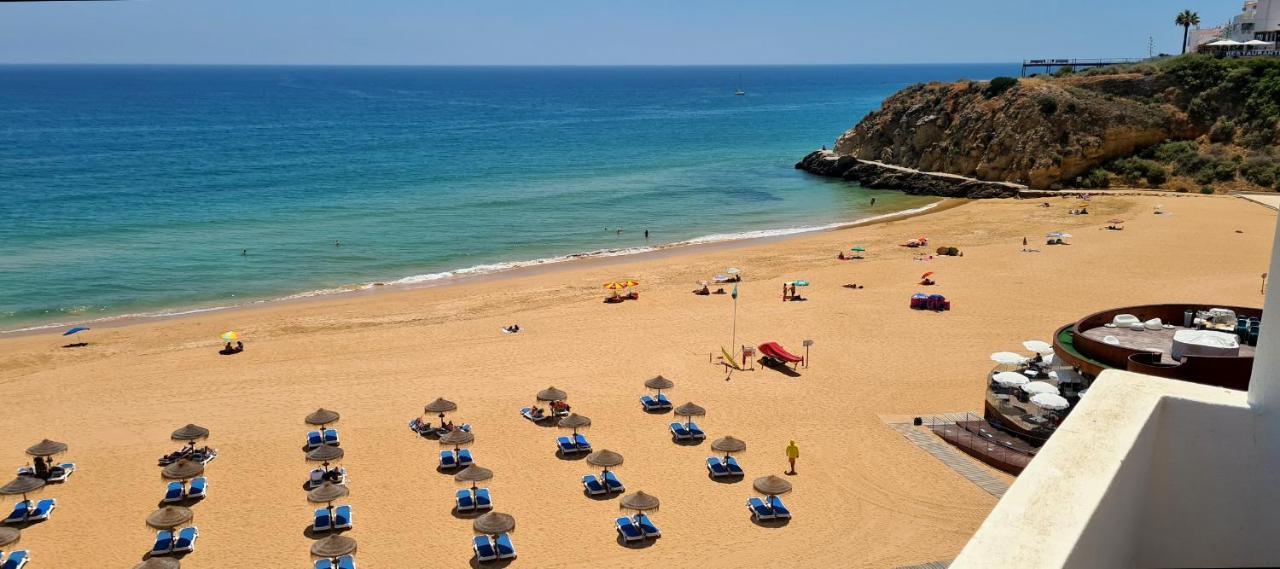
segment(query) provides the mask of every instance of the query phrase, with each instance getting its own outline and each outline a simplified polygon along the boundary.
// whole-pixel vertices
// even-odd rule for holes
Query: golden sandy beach
[[[343,296],[95,329],[91,347],[67,351],[56,333],[0,339],[1,465],[13,469],[27,461],[22,449],[47,437],[69,443],[78,470],[67,483],[44,491],[60,503],[51,520],[25,530],[19,546],[32,554],[31,568],[132,567],[150,547],[155,533],[142,523],[165,491],[155,458],[176,448],[168,433],[190,421],[208,427],[220,456],[208,466],[209,498],[194,506],[201,539],[182,567],[309,567],[311,510],[302,488],[311,466],[303,460],[304,415],[321,406],[337,410],[350,484],[360,568],[463,567],[472,564],[471,521],[451,514],[454,480],[434,470],[440,444],[416,436],[405,427],[436,396],[459,403],[453,420],[474,425],[476,462],[497,474],[489,484],[497,510],[515,515],[516,567],[891,567],[953,558],[996,501],[885,426],[883,418],[980,409],[988,353],[1019,348],[1022,339],[1048,339],[1056,327],[1094,310],[1125,304],[1180,302],[1261,306],[1259,274],[1266,270],[1275,211],[1234,197],[1168,196],[1095,197],[1088,216],[1067,216],[1075,200],[975,202],[905,220],[660,258],[569,265],[547,272],[437,288]],[[596,468],[553,454],[559,429],[534,426],[517,413],[549,384],[566,390],[574,410],[592,418],[589,440],[626,457],[616,471],[629,490],[645,490],[663,501],[652,517],[664,536],[646,548],[623,548],[613,527],[619,501],[585,498],[579,479]],[[813,338],[812,365],[793,378],[761,367],[728,380],[708,356],[730,343],[730,296],[693,296],[694,283],[730,266],[744,269],[737,325],[740,344],[774,340],[799,353],[805,338]],[[673,402],[694,401],[709,411],[699,422],[710,438],[700,446],[676,446],[666,431],[672,417],[644,414],[638,402],[644,380],[659,373],[674,380]],[[786,502],[796,517],[785,527],[758,527],[745,509],[753,478],[786,470],[784,447],[794,438],[802,453]],[[746,441],[745,481],[712,482],[704,465],[712,439],[731,434]],[[932,271],[954,308],[948,313],[910,311],[907,303],[924,271]],[[921,262],[895,243],[923,234],[933,246],[959,246],[965,256]],[[605,305],[600,283],[627,276],[642,281],[640,301]],[[807,303],[779,302],[782,281],[808,278]],[[245,338],[245,353],[219,357],[219,334],[231,328]],[[834,254],[856,244],[870,249],[866,261],[839,262]],[[1070,246],[1046,247],[1042,235],[1058,229],[1075,234]],[[1129,220],[1122,232],[1101,230],[1116,215]],[[525,330],[514,336],[498,330],[514,321]],[[1023,235],[1042,252],[1021,253]]]

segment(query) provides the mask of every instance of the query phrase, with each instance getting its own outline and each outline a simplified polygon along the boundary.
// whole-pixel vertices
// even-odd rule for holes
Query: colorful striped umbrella
[[[227,331],[220,336],[222,340],[229,342],[233,342],[238,340],[238,333],[234,331]]]

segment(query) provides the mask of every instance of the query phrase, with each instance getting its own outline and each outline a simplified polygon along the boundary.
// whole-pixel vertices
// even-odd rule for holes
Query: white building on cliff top
[[[1186,52],[1199,51],[1205,44],[1222,39],[1228,39],[1242,43],[1251,40],[1258,40],[1268,42],[1275,42],[1280,39],[1280,0],[1245,0],[1240,13],[1236,14],[1230,21],[1230,28],[1225,34],[1223,27],[1191,29],[1187,39]]]

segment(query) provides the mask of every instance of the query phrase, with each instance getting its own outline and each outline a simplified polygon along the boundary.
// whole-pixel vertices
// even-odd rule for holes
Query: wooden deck
[[[1008,488],[1008,484],[990,473],[983,466],[930,432],[927,427],[916,427],[910,423],[890,422],[889,427],[905,437],[909,441],[936,458],[959,475],[973,483],[996,498],[1001,498]],[[972,417],[974,414],[966,414],[961,417]],[[954,418],[939,418],[943,420],[954,420]]]

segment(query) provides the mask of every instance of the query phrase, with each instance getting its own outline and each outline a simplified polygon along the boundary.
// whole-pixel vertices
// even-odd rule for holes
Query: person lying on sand
[[[843,285],[842,284],[843,288],[854,289],[863,289],[864,287],[855,283],[848,283]]]
[[[936,284],[936,281],[933,280],[929,278],[924,278],[920,283],[921,285],[926,286],[931,286]]]
[[[512,334],[520,332],[522,330],[518,324],[513,324],[503,328],[503,331],[507,333]]]
[[[710,291],[707,285],[703,284],[701,288],[695,290],[691,292],[696,295],[711,295]]]
[[[726,291],[722,288],[718,288],[717,290],[712,293],[713,294],[718,295],[722,295],[726,294]]]
[[[843,250],[838,253],[837,259],[840,260],[846,260],[849,258],[844,255]]]

